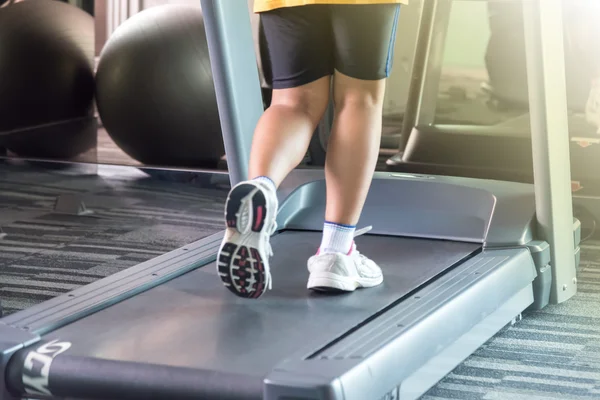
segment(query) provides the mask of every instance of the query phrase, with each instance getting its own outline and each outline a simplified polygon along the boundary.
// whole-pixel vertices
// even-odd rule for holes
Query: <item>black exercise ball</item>
[[[69,4],[51,0],[27,0],[0,8],[0,144],[21,156],[38,157],[72,157],[89,149],[95,144],[95,139],[90,137],[89,122],[93,120],[94,106],[94,19],[87,13]]]
[[[133,158],[147,165],[186,167],[214,167],[224,153],[224,149],[202,13],[199,6],[173,4],[149,8],[135,15],[118,27],[106,44],[100,56],[96,77],[96,95],[98,111],[103,124],[110,136],[120,148]]]

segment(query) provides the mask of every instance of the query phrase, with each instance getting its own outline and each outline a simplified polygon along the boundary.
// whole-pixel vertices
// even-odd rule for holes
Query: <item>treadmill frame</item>
[[[533,162],[533,174],[536,197],[536,210],[541,238],[550,244],[553,279],[551,297],[551,303],[556,304],[566,301],[577,293],[577,285],[575,260],[572,255],[575,244],[572,235],[573,228],[571,187],[570,138],[564,133],[569,131],[563,31],[562,5],[561,0],[523,0],[530,111],[531,139]],[[401,169],[410,171],[425,166],[417,161],[418,166],[410,167],[411,137],[415,140],[417,135],[411,135],[412,130],[427,131],[427,137],[447,134],[447,125],[437,126],[434,121],[437,94],[440,82],[445,39],[449,24],[452,0],[431,0],[433,12],[424,14],[421,23],[415,62],[416,69],[426,67],[422,71],[414,70],[409,96],[417,105],[407,109],[399,151],[403,161]],[[453,163],[453,165],[426,166],[425,169],[436,170],[447,168],[464,176],[484,177],[490,174],[491,167],[475,168]],[[508,169],[501,177],[512,175],[513,179],[526,183],[529,174]],[[478,136],[493,135],[497,129],[492,127],[478,128]],[[452,127],[452,133],[459,131],[465,136],[474,130],[472,126],[463,131],[458,127]],[[474,140],[485,140],[490,138],[474,138]]]
[[[364,400],[366,393],[377,395],[401,395],[402,400],[417,398],[534,301],[531,283],[536,275],[531,249],[524,245],[541,246],[545,243],[528,243],[524,236],[523,243],[515,243],[507,248],[485,250],[384,312],[375,316],[370,323],[346,334],[343,339],[313,353],[312,357],[304,353],[285,361],[265,380],[264,398],[274,400],[283,395]],[[67,396],[72,393],[60,391],[82,376],[51,376],[53,362],[68,362],[68,355],[58,356],[64,351],[61,343],[48,344],[42,340],[42,335],[215,260],[222,233],[212,236],[12,316],[0,320],[0,400],[15,399],[25,393]],[[243,32],[251,32],[246,8],[240,6],[241,1],[202,0],[220,111],[223,124],[223,134],[229,156],[232,185],[245,178],[252,131],[245,128],[254,124],[262,112],[258,79],[247,79],[249,61],[255,62],[250,34],[245,40]],[[536,201],[542,193],[554,197],[563,205],[560,190],[565,176],[552,170],[550,162],[562,142],[543,137],[543,128],[554,117],[543,111],[548,104],[543,103],[537,113],[543,122],[537,127],[540,138],[533,144],[541,147],[536,158],[543,185],[536,185]],[[541,221],[551,240],[564,241],[572,253],[574,247],[572,235],[553,235],[552,225],[561,225],[561,215],[551,201],[550,207],[540,209],[548,215]],[[535,0],[535,6],[528,11],[555,15],[552,10],[560,0]],[[379,332],[376,343],[369,343],[359,350],[352,349],[356,339]],[[205,391],[216,394],[225,382],[216,378],[218,382]],[[285,197],[293,191],[293,176],[280,195]],[[145,385],[163,384],[148,376]],[[196,378],[205,378],[211,372],[197,371]],[[539,57],[554,50],[548,45]],[[429,177],[403,177],[426,181]],[[33,365],[32,360],[40,361],[42,369]],[[539,85],[548,84],[546,75]],[[569,217],[567,227],[571,230],[572,221]],[[401,381],[402,385],[386,393]],[[440,323],[448,330],[439,330]],[[432,340],[440,346],[431,346]],[[23,388],[26,378],[29,385]]]

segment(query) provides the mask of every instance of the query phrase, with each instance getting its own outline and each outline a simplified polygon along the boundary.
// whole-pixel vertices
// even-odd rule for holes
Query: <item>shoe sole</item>
[[[226,202],[226,218],[229,240],[222,245],[217,260],[218,273],[223,283],[231,292],[240,297],[247,298],[260,298],[266,290],[266,270],[268,266],[268,257],[260,244],[263,231],[266,227],[267,203],[265,196],[261,188],[251,184],[242,184],[233,189]],[[238,213],[251,212],[252,220],[250,226],[241,226],[244,222]]]
[[[383,277],[373,278],[365,278],[359,279],[351,278],[328,272],[322,272],[310,274],[307,286],[308,289],[321,292],[351,292],[357,289],[374,287],[380,285],[383,281]]]

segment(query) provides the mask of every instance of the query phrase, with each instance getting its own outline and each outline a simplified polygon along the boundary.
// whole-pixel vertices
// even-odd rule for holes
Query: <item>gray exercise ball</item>
[[[96,96],[98,111],[103,124],[110,136],[120,148],[133,158],[145,164],[180,167],[214,167],[224,153],[224,149],[202,12],[199,6],[171,4],[147,9],[135,15],[120,25],[110,38],[101,53],[96,75]]]
[[[21,156],[48,158],[71,158],[94,147],[96,142],[96,133],[94,123],[94,18],[81,9],[66,3],[50,0],[27,0],[0,8],[0,146],[5,147]]]

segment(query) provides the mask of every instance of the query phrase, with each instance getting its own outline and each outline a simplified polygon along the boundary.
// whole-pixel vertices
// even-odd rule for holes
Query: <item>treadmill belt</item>
[[[367,290],[358,290],[351,294],[327,295],[310,292],[306,288],[308,273],[305,262],[315,251],[320,242],[320,232],[297,232],[287,231],[272,238],[275,255],[272,261],[273,289],[256,301],[238,298],[225,289],[217,275],[214,263],[189,273],[60,329],[48,335],[47,339],[60,338],[74,343],[68,354],[111,359],[217,370],[263,377],[278,363],[298,351],[307,350],[306,355],[322,347],[417,288],[480,248],[479,244],[374,236],[364,236],[357,238],[358,249],[378,262],[384,271],[385,281],[381,286]]]

